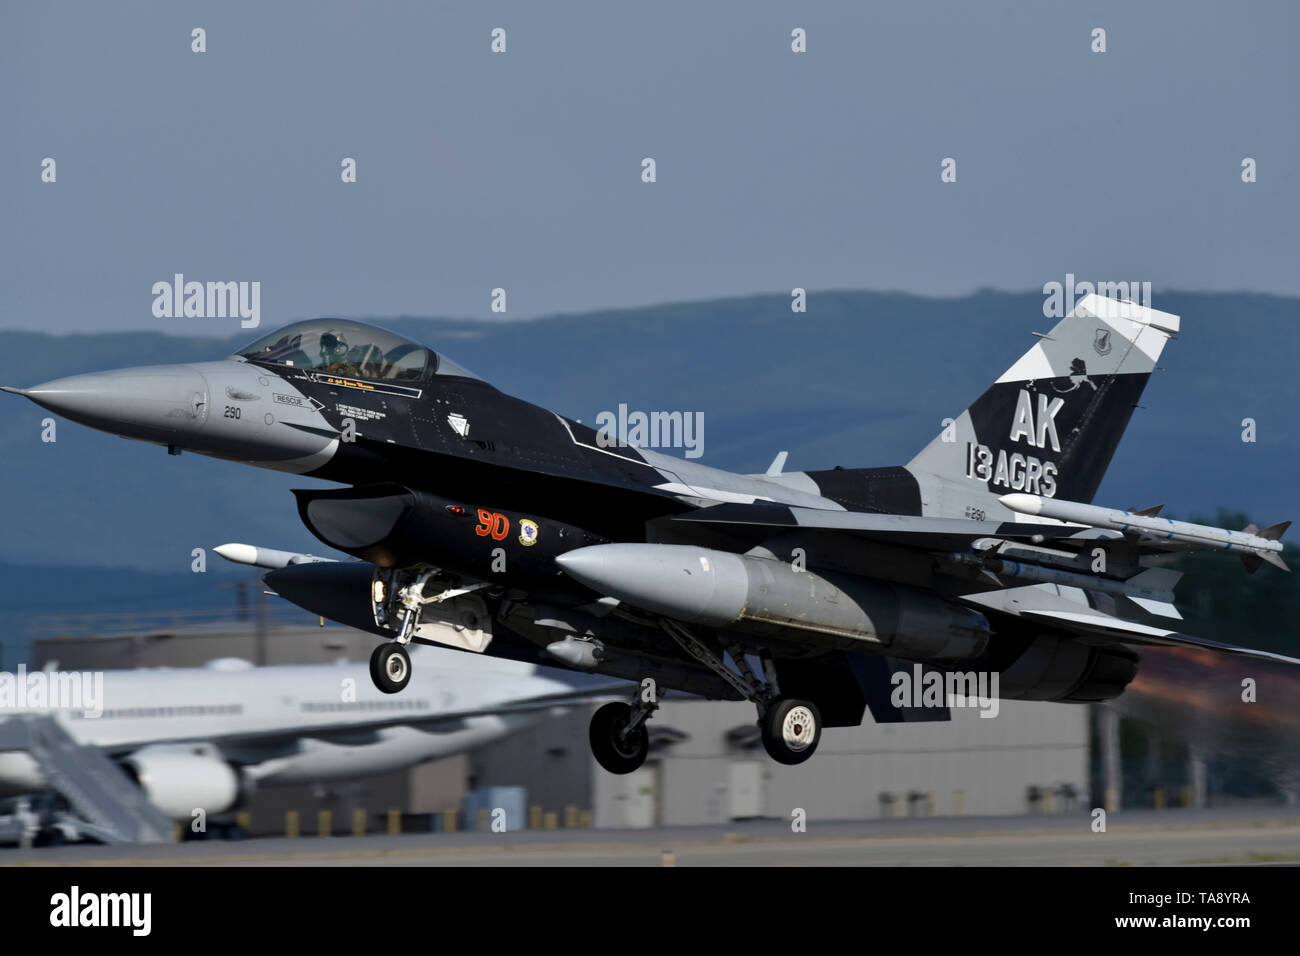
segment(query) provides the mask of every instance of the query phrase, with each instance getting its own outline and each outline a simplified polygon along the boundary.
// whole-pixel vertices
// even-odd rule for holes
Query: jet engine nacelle
[[[230,809],[240,802],[244,790],[242,775],[208,745],[158,745],[142,748],[123,760],[124,768],[137,782],[154,805],[174,820],[189,821],[196,809],[201,809],[210,817]]]
[[[1000,670],[1000,696],[1004,698],[1084,703],[1110,700],[1120,695],[1136,675],[1141,655],[1137,649],[1121,644],[1102,646],[1084,644],[1067,636],[1048,632],[1037,635],[1012,663]]]

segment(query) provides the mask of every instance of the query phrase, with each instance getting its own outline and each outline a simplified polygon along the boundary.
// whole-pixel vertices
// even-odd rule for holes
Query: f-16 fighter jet
[[[377,327],[333,319],[298,322],[270,334],[223,361],[86,374],[13,391],[80,424],[168,447],[333,480],[344,488],[295,491],[300,518],[322,542],[359,560],[333,561],[233,544],[219,549],[231,559],[274,569],[265,578],[281,596],[317,614],[384,636],[370,664],[380,690],[399,693],[412,676],[407,645],[437,639],[465,650],[638,680],[634,700],[608,704],[594,714],[589,739],[599,763],[614,773],[632,772],[648,754],[647,724],[664,689],[755,704],[765,750],[781,764],[798,764],[814,753],[824,727],[857,726],[869,708],[877,721],[946,719],[974,675],[993,676],[998,698],[1091,703],[1115,698],[1134,677],[1145,645],[1187,645],[1292,662],[1299,660],[1182,634],[1172,592],[1179,575],[1160,563],[1168,552],[1206,548],[1238,555],[1252,573],[1264,562],[1283,568],[1281,536],[1287,525],[1229,530],[1164,520],[1154,508],[1133,512],[1091,504],[1095,492],[1178,316],[1090,294],[904,466],[784,473],[782,455],[764,475],[740,475],[630,445],[500,391],[438,352]],[[897,693],[913,676],[942,695]]]

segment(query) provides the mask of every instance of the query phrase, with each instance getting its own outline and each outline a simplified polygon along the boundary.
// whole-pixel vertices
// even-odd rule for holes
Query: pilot
[[[347,374],[355,374],[355,370],[347,359],[349,348],[345,339],[342,335],[333,331],[326,331],[320,335],[320,368],[326,371]]]

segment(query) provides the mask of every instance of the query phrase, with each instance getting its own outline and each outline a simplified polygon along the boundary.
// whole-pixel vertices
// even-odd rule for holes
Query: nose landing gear
[[[401,643],[391,642],[377,646],[370,657],[370,674],[373,682],[380,691],[389,694],[398,693],[406,687],[411,677],[411,663],[405,647]]]
[[[434,620],[447,622],[452,630],[465,630],[464,626],[446,615],[455,613],[454,600],[486,587],[482,582],[461,586],[444,578],[437,581],[444,588],[431,596],[425,597],[425,586],[439,574],[437,569],[429,568],[410,572],[402,572],[393,579],[377,579],[373,582],[372,600],[376,623],[391,629],[396,625],[395,641],[377,646],[370,659],[370,675],[375,686],[385,694],[394,694],[404,690],[411,678],[411,663],[406,648],[417,636],[423,620],[432,612]],[[458,645],[480,652],[488,641],[480,640],[477,645]],[[404,579],[411,583],[401,584]]]

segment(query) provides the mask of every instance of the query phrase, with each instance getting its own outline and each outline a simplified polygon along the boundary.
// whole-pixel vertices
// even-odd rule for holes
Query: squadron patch
[[[521,545],[530,547],[536,543],[539,535],[539,527],[535,522],[529,519],[524,518],[519,521],[520,532],[518,538]]]

